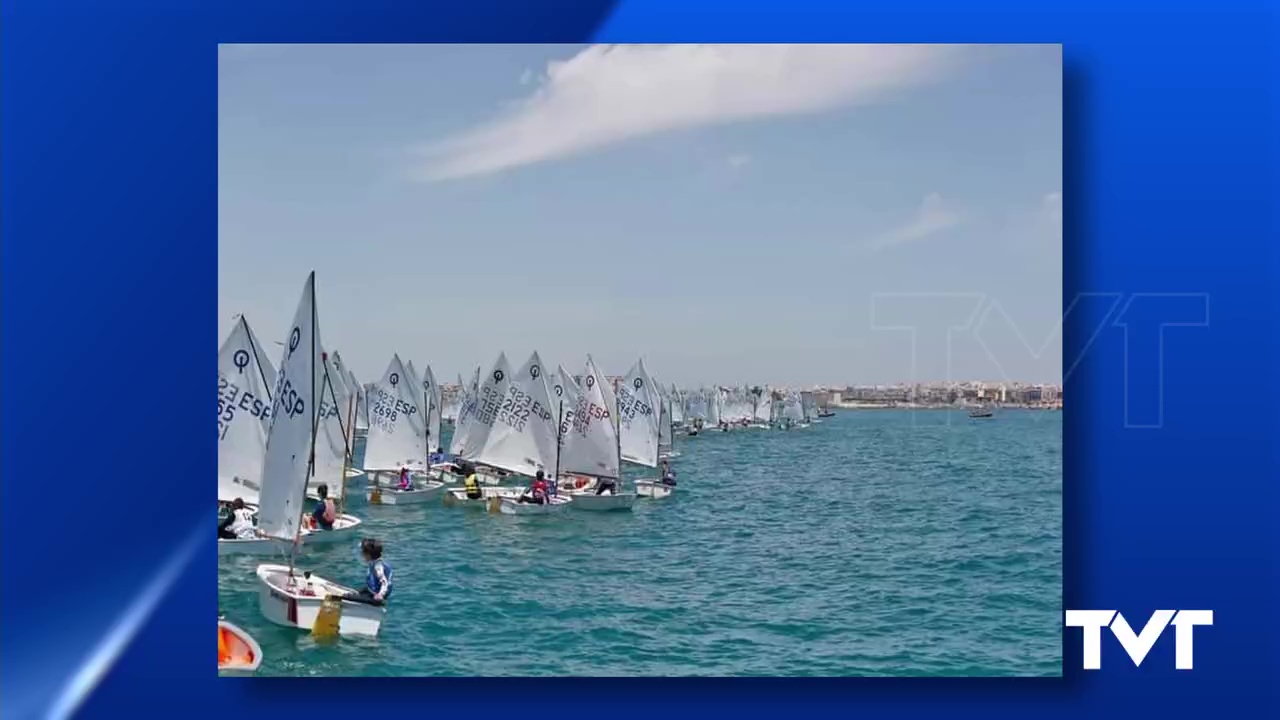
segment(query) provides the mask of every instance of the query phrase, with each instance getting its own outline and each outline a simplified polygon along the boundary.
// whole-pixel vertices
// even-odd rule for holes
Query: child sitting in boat
[[[534,482],[527,493],[521,495],[518,501],[524,503],[545,504],[548,500],[548,486],[544,476],[544,472],[540,470],[536,474]]]
[[[218,539],[250,539],[257,536],[257,529],[254,523],[252,510],[247,507],[241,498],[235,498],[231,505],[231,513],[220,525],[218,529]]]
[[[316,488],[319,501],[312,514],[312,527],[324,530],[332,530],[336,519],[336,508],[332,499],[328,497],[328,491],[327,484],[321,484]]]
[[[399,490],[404,491],[413,490],[413,485],[408,470],[403,466],[400,471],[399,484]]]
[[[670,467],[668,461],[663,461],[662,466],[662,475],[660,482],[665,485],[674,487],[676,484],[675,472]]]

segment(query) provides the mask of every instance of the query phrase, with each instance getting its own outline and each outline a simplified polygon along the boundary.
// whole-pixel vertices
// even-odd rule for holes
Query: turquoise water
[[[970,420],[963,411],[843,411],[806,429],[787,431],[746,430],[677,438],[679,489],[673,499],[638,502],[633,513],[516,517],[437,505],[372,507],[355,491],[349,510],[364,520],[368,535],[381,537],[396,574],[396,589],[379,638],[318,644],[304,632],[267,624],[257,609],[253,571],[260,558],[220,559],[220,610],[259,639],[265,653],[261,675],[587,675],[591,676],[666,675],[1059,675],[1061,671],[1061,561],[1062,415],[1051,411],[1002,411],[992,420]],[[313,547],[299,566],[356,586],[365,575],[352,546]]]

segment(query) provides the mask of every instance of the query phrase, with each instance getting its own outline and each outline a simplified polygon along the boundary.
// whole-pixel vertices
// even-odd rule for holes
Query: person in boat
[[[612,495],[617,493],[617,485],[616,480],[612,478],[601,477],[597,479],[596,495],[601,495],[607,492]]]
[[[539,504],[547,504],[549,497],[549,488],[543,471],[539,470],[536,474],[534,481],[527,492],[520,497],[519,502]]]
[[[329,497],[327,484],[320,484],[317,488],[318,502],[312,513],[314,527],[324,530],[333,530],[337,517],[336,508],[333,499]]]
[[[249,539],[257,536],[257,529],[254,523],[252,510],[246,506],[242,498],[235,498],[231,504],[231,513],[220,524],[218,530],[219,539]]]
[[[435,451],[429,455],[429,465],[434,465],[444,463],[447,459],[447,454],[438,446]]]
[[[367,602],[382,604],[387,601],[392,591],[393,573],[391,566],[382,559],[383,547],[381,542],[372,538],[366,538],[361,541],[361,557],[368,564],[365,586],[358,591],[360,598]]]
[[[469,471],[464,480],[464,487],[467,498],[473,500],[481,499],[483,495],[477,476],[472,467],[464,467],[464,471]]]
[[[667,461],[663,461],[662,466],[662,475],[660,481],[661,484],[673,487],[676,486],[676,477],[674,472]]]
[[[408,469],[402,466],[400,470],[398,489],[402,491],[413,490],[413,484]]]

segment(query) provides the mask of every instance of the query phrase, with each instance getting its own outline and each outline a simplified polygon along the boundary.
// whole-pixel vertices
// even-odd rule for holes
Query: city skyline
[[[1061,384],[1061,58],[1059,46],[251,46],[219,48],[219,334],[224,338],[241,311],[266,343],[282,337],[306,273],[315,268],[323,338],[363,381],[378,379],[394,352],[451,380],[493,360],[500,350],[521,357],[535,349],[575,372],[589,354],[611,372],[622,372],[641,355],[663,382],[786,385],[887,384],[978,377]]]

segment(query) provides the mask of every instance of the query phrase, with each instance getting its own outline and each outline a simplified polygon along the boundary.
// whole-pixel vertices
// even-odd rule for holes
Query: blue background
[[[1257,716],[1274,703],[1277,645],[1275,438],[1276,199],[1275,10],[1263,3],[1007,2],[623,2],[412,2],[117,0],[109,3],[5,0],[0,28],[0,375],[0,612],[0,715],[17,718],[48,714],[85,666],[110,666],[109,630],[125,639],[130,609],[141,627],[81,709],[86,717],[128,709],[199,716],[279,717],[281,713],[357,713],[377,701],[377,713],[653,716],[709,709],[746,715],[872,711],[919,715],[1075,716],[1177,711]],[[506,681],[350,680],[324,682],[218,680],[213,669],[216,551],[209,516],[215,451],[211,408],[216,346],[216,91],[218,42],[590,41],[834,41],[1063,42],[1065,65],[1065,322],[1066,416],[1064,608],[1121,610],[1138,627],[1156,608],[1213,609],[1214,627],[1196,629],[1196,670],[1174,671],[1171,630],[1138,669],[1105,634],[1101,672],[1082,672],[1079,630],[1064,631],[1065,677],[1060,680],[854,680]],[[143,599],[167,564],[177,578],[148,615]],[[280,268],[281,281],[296,285],[301,269]]]

